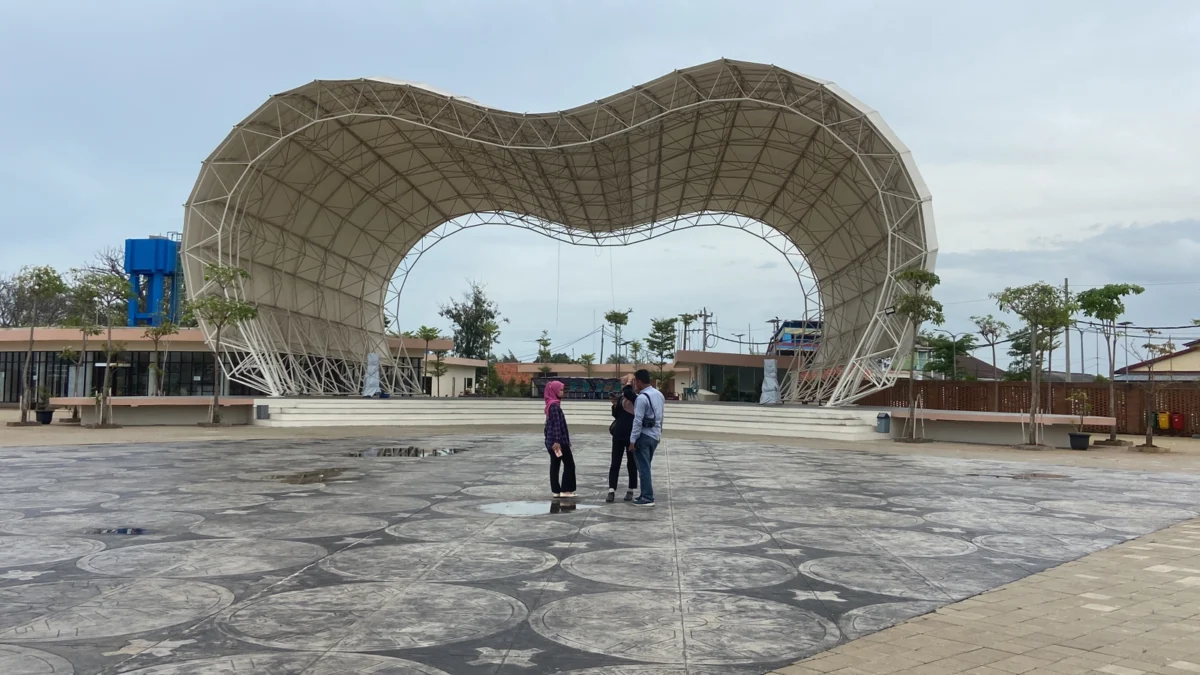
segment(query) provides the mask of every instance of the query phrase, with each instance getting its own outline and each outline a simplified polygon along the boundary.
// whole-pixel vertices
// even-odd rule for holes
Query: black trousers
[[[555,455],[552,450],[548,450],[550,457],[550,480],[553,493],[570,492],[576,492],[576,476],[575,465],[572,453],[569,447],[563,447],[561,458]]]
[[[628,451],[628,443],[614,437],[608,479],[608,486],[610,490],[615,490],[618,483],[622,459],[626,460],[629,478],[628,489],[633,490],[638,488],[638,472],[632,453]]]

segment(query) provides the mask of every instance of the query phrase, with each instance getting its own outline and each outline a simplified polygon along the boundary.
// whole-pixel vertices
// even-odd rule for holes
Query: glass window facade
[[[745,402],[758,402],[765,371],[761,368],[738,366],[705,365],[707,382],[710,390],[722,396],[722,400],[733,400]],[[736,389],[736,399],[732,396]]]

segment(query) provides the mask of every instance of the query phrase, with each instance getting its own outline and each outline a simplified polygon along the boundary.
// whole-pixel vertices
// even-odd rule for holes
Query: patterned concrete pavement
[[[1113,545],[1196,516],[1200,476],[768,445],[762,443],[667,439],[655,461],[657,509],[602,504],[608,438],[581,433],[577,440],[583,498],[575,505],[547,500],[546,456],[536,436],[506,434],[423,438],[202,441],[180,443],[10,448],[0,451],[0,673],[186,675],[206,673],[377,673],[398,674],[560,672],[578,675],[762,674],[814,655],[794,672],[888,672],[836,660],[918,623],[875,632],[919,615],[917,622],[965,621],[969,614],[950,602],[978,603],[1025,583],[1039,588],[1044,571],[1096,551],[1137,560]],[[1146,567],[1190,594],[1200,570],[1166,560],[1183,546],[1170,539],[1145,545]],[[457,455],[418,458],[356,456],[377,445],[457,449]],[[1122,598],[1097,583],[1093,595]]]

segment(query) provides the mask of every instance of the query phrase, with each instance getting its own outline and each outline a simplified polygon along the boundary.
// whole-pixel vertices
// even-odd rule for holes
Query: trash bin
[[[1161,431],[1165,431],[1170,429],[1170,412],[1157,412],[1157,428]]]
[[[890,434],[890,415],[884,411],[877,414],[877,423],[876,432],[884,434]]]
[[[1184,435],[1186,428],[1186,416],[1182,413],[1172,413],[1170,418],[1171,420],[1171,430],[1176,435]]]

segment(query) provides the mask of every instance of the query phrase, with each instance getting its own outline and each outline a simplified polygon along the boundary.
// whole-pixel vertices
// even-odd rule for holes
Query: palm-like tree
[[[639,356],[642,350],[642,343],[638,340],[629,341],[629,349],[635,371],[639,360]]]
[[[439,339],[441,337],[439,329],[423,325],[413,334],[418,339],[424,341],[425,347],[422,356],[422,379],[427,376],[427,358],[429,351],[429,346],[431,341]]]

